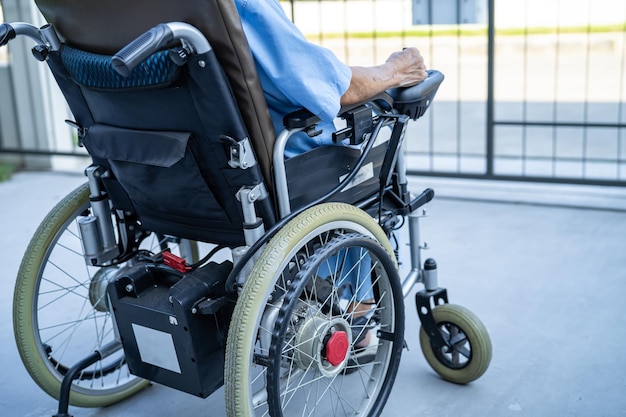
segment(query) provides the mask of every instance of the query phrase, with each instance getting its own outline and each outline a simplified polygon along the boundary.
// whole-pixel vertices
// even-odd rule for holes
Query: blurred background
[[[410,168],[415,173],[445,177],[624,186],[626,182],[626,0],[290,0],[282,2],[287,13],[309,39],[331,49],[349,65],[372,65],[382,63],[390,53],[406,46],[419,47],[429,67],[444,72],[446,79],[428,116],[413,124],[409,139]],[[71,116],[44,66],[30,57],[29,40],[20,38],[0,52],[0,161],[15,168],[81,170],[86,160],[72,156],[85,153],[76,147],[71,129],[62,122]],[[0,17],[7,21],[42,22],[32,2],[22,0],[1,0]]]

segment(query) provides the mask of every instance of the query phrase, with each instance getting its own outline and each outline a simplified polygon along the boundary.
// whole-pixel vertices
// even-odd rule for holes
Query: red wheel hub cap
[[[333,366],[337,366],[342,363],[345,359],[347,355],[349,347],[349,342],[347,334],[345,331],[335,331],[331,336],[328,341],[326,345],[326,358]]]

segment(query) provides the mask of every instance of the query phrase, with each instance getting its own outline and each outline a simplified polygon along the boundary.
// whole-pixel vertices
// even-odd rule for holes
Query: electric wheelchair
[[[466,308],[448,303],[447,291],[438,285],[435,260],[422,261],[419,231],[420,208],[434,197],[431,188],[414,197],[408,190],[402,149],[407,123],[422,116],[434,98],[444,75],[430,70],[428,79],[415,87],[393,90],[340,112],[345,125],[334,133],[334,139],[351,145],[322,147],[285,161],[283,154],[286,142],[295,133],[317,134],[317,118],[305,109],[285,116],[283,132],[274,133],[252,58],[232,0],[134,1],[83,2],[72,0],[38,0],[37,4],[49,23],[40,28],[25,23],[1,24],[0,46],[22,34],[35,40],[34,57],[48,64],[72,112],[77,142],[88,150],[93,162],[85,171],[87,182],[56,204],[35,233],[20,266],[14,294],[14,327],[18,350],[31,377],[46,393],[59,400],[58,416],[67,416],[69,405],[100,408],[128,398],[153,381],[204,398],[223,385],[228,416],[378,416],[382,411],[396,376],[404,344],[404,299],[418,282],[425,286],[414,297],[421,322],[420,343],[427,362],[443,379],[462,384],[478,379],[488,368],[492,345],[483,323]],[[397,230],[408,230],[411,270],[404,279],[399,276]],[[356,295],[368,291],[368,299]]]

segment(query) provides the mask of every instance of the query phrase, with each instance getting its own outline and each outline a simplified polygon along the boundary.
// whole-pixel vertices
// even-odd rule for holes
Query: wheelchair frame
[[[436,262],[430,258],[422,263],[422,251],[428,247],[420,244],[420,218],[426,214],[417,210],[434,198],[434,191],[428,188],[415,198],[409,192],[404,157],[404,134],[408,121],[421,116],[432,101],[443,76],[434,70],[427,81],[413,89],[412,96],[404,90],[395,92],[395,110],[391,110],[389,98],[375,98],[365,106],[357,106],[344,112],[342,116],[348,119],[348,127],[343,133],[354,145],[366,143],[362,155],[348,175],[333,190],[302,207],[293,211],[290,202],[284,151],[287,142],[294,133],[314,130],[318,118],[306,112],[298,112],[285,118],[286,129],[278,135],[273,152],[274,188],[277,200],[278,221],[267,231],[255,208],[255,202],[268,198],[269,194],[263,184],[241,188],[237,195],[243,215],[245,246],[233,249],[233,268],[225,282],[226,293],[213,304],[202,305],[191,299],[186,307],[190,315],[193,309],[203,308],[214,313],[223,308],[231,294],[241,290],[252,264],[271,238],[292,219],[307,209],[327,200],[350,185],[358,175],[380,129],[388,125],[393,126],[387,152],[379,173],[381,184],[379,193],[360,203],[360,207],[377,217],[386,234],[392,233],[397,216],[408,217],[408,231],[410,251],[410,271],[400,284],[403,299],[407,297],[417,283],[424,284],[424,289],[416,292],[416,306],[426,340],[435,356],[427,359],[433,368],[446,379],[460,383],[466,383],[479,377],[487,368],[492,353],[488,335],[477,341],[476,354],[483,356],[481,369],[473,375],[460,377],[454,373],[454,364],[445,363],[442,352],[454,351],[456,341],[446,338],[442,330],[442,323],[433,312],[440,306],[448,303],[447,289],[439,287]],[[88,179],[93,216],[79,224],[82,237],[84,254],[87,264],[106,265],[115,259],[123,259],[139,249],[133,245],[125,245],[121,250],[115,231],[106,190],[102,183],[102,177],[107,174],[99,167],[91,165],[85,172]],[[211,50],[210,44],[198,30],[188,24],[174,22],[157,26],[119,52],[112,60],[114,68],[122,75],[128,75],[135,66],[173,41],[182,42],[186,53],[201,54]],[[0,25],[0,47],[18,35],[28,36],[37,42],[32,51],[37,59],[44,61],[51,50],[59,50],[61,42],[50,24],[40,28],[24,23],[4,24]],[[122,348],[119,333],[115,341],[98,349],[67,370],[61,385],[57,417],[68,416],[72,382],[89,366]],[[256,164],[250,141],[244,140],[232,145],[230,166],[243,169]],[[133,292],[142,277],[134,281],[119,281],[116,285],[107,283],[110,300],[117,308],[122,308],[120,293]],[[182,248],[180,257],[166,255],[165,264],[183,274],[189,272],[185,258],[190,259],[191,247]],[[119,239],[130,243],[137,238],[132,229],[118,229]],[[387,195],[393,207],[385,220],[382,215],[382,195]],[[359,121],[364,117],[372,119],[372,108],[378,110],[371,127],[363,129]],[[453,371],[446,373],[436,366],[437,361]],[[483,325],[472,316],[468,321],[478,327]],[[207,278],[198,278],[209,285],[220,285]],[[177,318],[183,321],[185,312]]]

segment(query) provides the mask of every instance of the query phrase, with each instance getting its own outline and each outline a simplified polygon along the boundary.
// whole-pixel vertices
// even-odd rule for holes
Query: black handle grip
[[[167,24],[159,24],[134,40],[115,54],[112,58],[111,62],[116,72],[125,77],[128,77],[134,68],[151,55],[164,47],[169,43],[173,41],[174,37],[172,32]]]
[[[427,78],[419,84],[409,87],[392,89],[387,91],[394,101],[393,107],[402,114],[408,115],[413,121],[423,116],[434,99],[440,85],[444,79],[443,73],[435,70],[429,70]]]
[[[428,77],[419,84],[409,87],[396,88],[388,90],[388,94],[393,98],[394,102],[399,103],[415,102],[433,95],[437,90],[444,79],[444,75],[440,72],[436,70],[428,70]]]
[[[16,37],[16,33],[12,26],[7,23],[4,23],[0,25],[0,47],[7,45],[9,41],[10,41]]]

